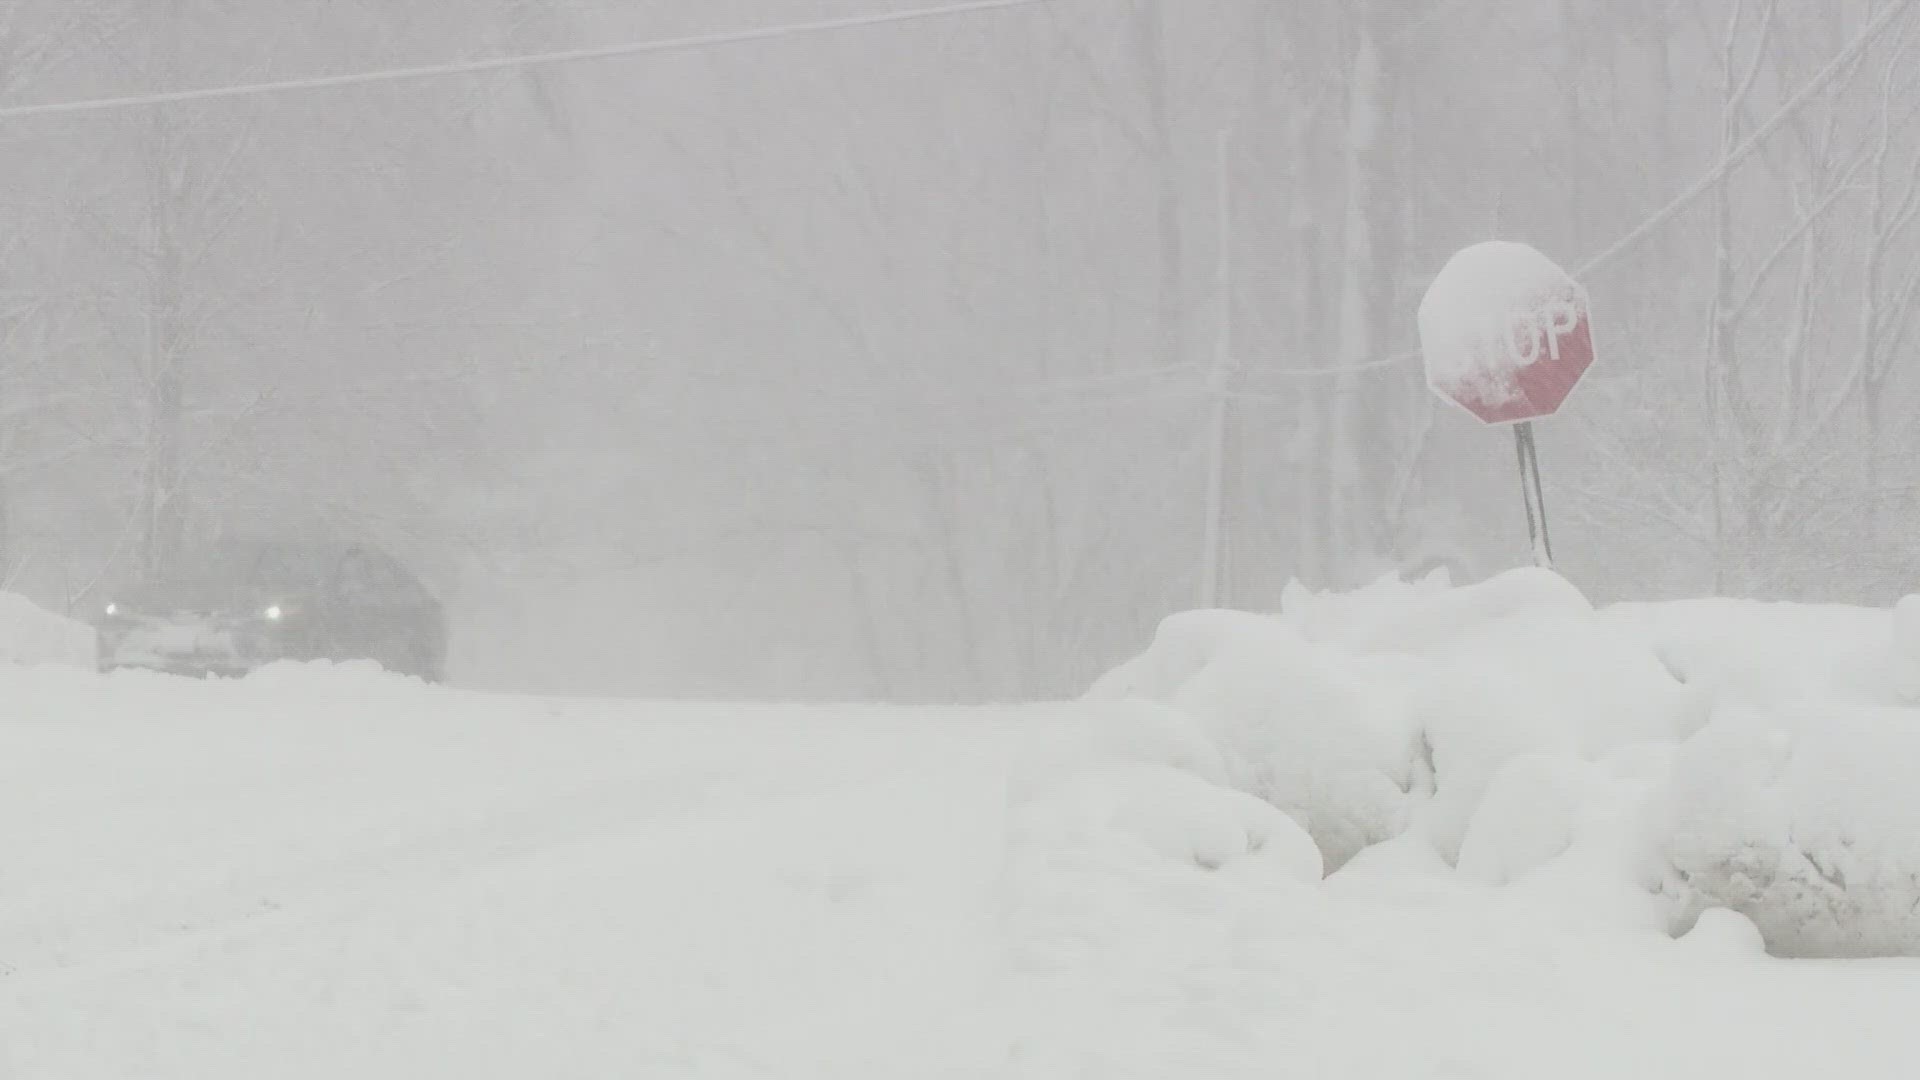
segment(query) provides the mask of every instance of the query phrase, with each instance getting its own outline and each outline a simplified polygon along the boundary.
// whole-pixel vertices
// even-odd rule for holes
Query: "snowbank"
[[[1159,760],[1280,809],[1310,835],[1330,870],[1388,842],[1412,841],[1466,880],[1561,921],[1586,926],[1686,931],[1706,909],[1739,911],[1781,955],[1920,954],[1920,801],[1905,794],[1904,779],[1920,756],[1920,596],[1904,600],[1894,611],[1717,601],[1627,605],[1599,611],[1570,583],[1549,571],[1527,568],[1457,588],[1438,575],[1412,584],[1388,578],[1350,594],[1316,594],[1291,586],[1279,615],[1198,611],[1166,619],[1145,652],[1094,685],[1090,700],[1153,702]]]
[[[1397,834],[1406,826],[1419,767],[1419,750],[1402,703],[1369,680],[1372,673],[1330,648],[1309,641],[1280,620],[1244,613],[1195,611],[1164,620],[1147,652],[1098,681],[1086,697],[1094,702],[1140,698],[1161,703],[1191,722],[1190,730],[1215,747],[1222,781],[1288,814],[1311,835],[1330,865],[1337,866],[1362,848]]]
[[[1011,775],[1008,790],[1016,846],[1042,852],[1051,863],[1104,868],[1142,867],[1212,870],[1258,864],[1300,881],[1318,880],[1323,870],[1319,849],[1298,825],[1274,806],[1235,786],[1220,747],[1186,714],[1144,699],[1122,698],[1102,703],[1098,722],[1072,731],[1026,757]]]
[[[1893,703],[1909,706],[1920,706],[1920,594],[1902,597],[1895,607],[1879,686]]]
[[[1323,882],[1317,848],[1289,815],[1236,787],[1223,751],[1196,719],[1165,703],[1129,701],[970,710],[677,704],[491,695],[428,686],[353,665],[287,665],[238,681],[0,666],[0,849],[6,852],[0,902],[0,1076],[224,1080],[231,1077],[768,1077],[845,1080],[1056,1077],[1595,1077],[1889,1078],[1910,1076],[1920,964],[1808,965],[1765,962],[1755,919],[1712,908],[1676,943],[1632,856],[1665,852],[1636,834],[1647,787],[1672,772],[1673,745],[1633,746],[1595,758],[1552,751],[1515,755],[1495,771],[1454,869],[1416,827],[1366,849]],[[1301,655],[1416,672],[1434,661],[1349,655],[1324,646]]]
[[[1760,706],[1728,703],[1707,730],[1682,748],[1665,790],[1666,858],[1687,884],[1692,909],[1721,904],[1754,921],[1775,953],[1796,956],[1920,955],[1920,801],[1914,793],[1914,770],[1920,763],[1920,711],[1813,704]]]
[[[97,661],[94,629],[87,624],[52,613],[17,594],[0,592],[0,662],[27,666],[53,664],[93,669]]]
[[[1177,769],[1145,763],[1096,765],[1063,777],[1044,793],[1015,806],[1014,839],[1046,853],[1053,864],[1112,869],[1155,868],[1210,871],[1244,867],[1255,861],[1294,881],[1317,881],[1323,873],[1319,851],[1299,827],[1272,806],[1240,791],[1212,783]]]
[[[1588,760],[1645,741],[1671,740],[1697,726],[1698,703],[1646,647],[1600,617],[1571,584],[1547,571],[1524,569],[1464,588],[1446,588],[1442,579],[1399,589],[1382,582],[1347,604],[1293,590],[1291,608],[1279,618],[1209,611],[1165,620],[1147,651],[1098,682],[1088,695],[1097,701],[1132,695],[1160,701],[1188,717],[1218,748],[1231,784],[1285,811],[1312,834],[1331,867],[1417,823],[1447,859],[1457,858],[1481,796],[1505,762],[1526,754],[1557,753]]]
[[[1886,610],[1847,606],[1765,602],[1717,598],[1650,603],[1624,603],[1605,610],[1604,616],[1630,636],[1647,643],[1677,677],[1708,692],[1732,691],[1755,697],[1785,698],[1869,694],[1884,682],[1894,627],[1893,614]],[[1920,659],[1920,647],[1911,652]]]
[[[1452,588],[1451,573],[1441,567],[1410,583],[1397,575],[1388,574],[1361,588],[1344,592],[1313,592],[1295,578],[1283,589],[1281,618],[1311,640],[1325,642],[1344,641],[1364,627],[1404,610],[1409,603],[1446,593]]]

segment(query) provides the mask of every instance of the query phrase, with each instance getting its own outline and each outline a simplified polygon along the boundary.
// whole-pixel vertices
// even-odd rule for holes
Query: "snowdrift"
[[[1404,709],[1370,685],[1371,672],[1338,651],[1313,643],[1289,626],[1257,616],[1228,612],[1195,612],[1167,619],[1146,654],[1102,679],[1088,695],[1095,700],[1140,697],[1170,707],[1178,716],[1191,718],[1195,734],[1217,750],[1216,778],[1288,814],[1314,838],[1329,864],[1336,867],[1367,846],[1404,830],[1422,771],[1421,751]]]
[[[1310,838],[1328,872],[1374,864],[1377,851],[1424,851],[1457,878],[1574,925],[1686,932],[1719,908],[1742,915],[1778,956],[1920,955],[1920,804],[1903,787],[1920,754],[1920,596],[1887,610],[1707,601],[1595,608],[1571,583],[1549,571],[1526,568],[1461,588],[1438,576],[1411,583],[1389,578],[1350,594],[1316,594],[1294,585],[1277,614],[1200,610],[1166,618],[1146,650],[1096,682],[1088,700],[1138,703],[1114,731],[1138,758],[1187,775],[1180,790],[1225,789],[1279,811]],[[1190,845],[1198,862],[1219,861],[1221,841]]]
[[[710,704],[486,694],[423,684],[361,664],[280,665],[230,682],[43,666],[0,667],[0,847],[8,853],[0,913],[0,1076],[184,1078],[308,1076],[949,1078],[1346,1076],[1867,1078],[1910,1075],[1920,962],[1840,966],[1766,962],[1761,927],[1778,937],[1803,886],[1851,903],[1849,929],[1897,916],[1858,884],[1895,882],[1910,839],[1891,783],[1821,799],[1835,771],[1903,751],[1898,704],[1849,705],[1859,732],[1823,739],[1830,713],[1719,700],[1692,734],[1634,742],[1646,718],[1499,716],[1528,698],[1476,700],[1472,679],[1497,664],[1425,635],[1438,610],[1479,612],[1491,650],[1508,620],[1588,624],[1604,642],[1619,626],[1519,578],[1516,603],[1388,587],[1364,617],[1325,597],[1321,624],[1203,613],[1165,636],[1213,643],[1105,680],[1109,701],[976,709]],[[1485,774],[1458,847],[1449,857],[1436,846],[1437,804]],[[1360,628],[1393,623],[1393,649],[1331,643],[1329,627]],[[1301,819],[1352,846],[1382,833],[1334,872]],[[1705,897],[1745,873],[1751,918]],[[1472,714],[1500,718],[1502,739],[1456,737]],[[1491,764],[1477,759],[1511,743],[1536,747]],[[1358,705],[1368,726],[1346,729],[1336,711]],[[1675,689],[1649,677],[1655,705]],[[1262,668],[1261,648],[1291,650]]]
[[[51,664],[93,669],[96,663],[95,631],[87,624],[50,612],[18,594],[0,592],[0,663],[28,666]]]
[[[1689,885],[1691,911],[1719,903],[1747,915],[1758,926],[1773,951],[1781,955],[1831,957],[1920,954],[1920,801],[1914,797],[1912,774],[1920,759],[1920,715],[1910,710],[1816,703],[1783,706],[1728,702],[1708,729],[1682,748],[1665,786],[1666,858]]]

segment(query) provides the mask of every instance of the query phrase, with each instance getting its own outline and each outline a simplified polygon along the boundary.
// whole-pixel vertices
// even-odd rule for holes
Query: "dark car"
[[[230,542],[206,553],[198,564],[159,579],[137,583],[115,593],[101,608],[97,622],[100,669],[144,668],[191,676],[238,676],[277,660],[374,660],[390,671],[437,682],[443,678],[448,631],[442,607],[414,574],[392,556],[370,545],[274,539]]]

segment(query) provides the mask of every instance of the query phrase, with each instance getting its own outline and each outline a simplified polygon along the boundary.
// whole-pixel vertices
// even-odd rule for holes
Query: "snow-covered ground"
[[[1467,589],[1392,584],[1347,597],[1290,596],[1285,614],[1194,613],[1171,620],[1154,646],[1074,704],[955,711],[554,701],[428,688],[354,665],[276,668],[234,684],[46,667],[0,673],[0,1076],[37,1078],[1146,1077],[1910,1077],[1920,1065],[1920,959],[1780,960],[1763,952],[1761,929],[1806,951],[1897,951],[1920,857],[1920,819],[1900,780],[1920,765],[1902,680],[1905,633],[1894,614],[1699,604],[1594,610],[1558,578],[1527,571]]]

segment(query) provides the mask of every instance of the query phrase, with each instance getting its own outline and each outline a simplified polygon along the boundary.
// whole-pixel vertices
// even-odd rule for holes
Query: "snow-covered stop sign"
[[[1593,362],[1594,352],[1586,291],[1547,256],[1524,243],[1491,240],[1456,252],[1428,288],[1417,315],[1428,386],[1490,425],[1529,421],[1556,412]]]

